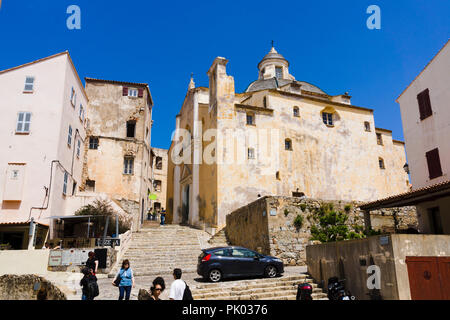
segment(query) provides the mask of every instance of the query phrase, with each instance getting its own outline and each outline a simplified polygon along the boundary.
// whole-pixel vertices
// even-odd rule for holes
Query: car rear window
[[[212,253],[215,255],[218,256],[231,256],[230,251],[229,249],[220,249],[222,250],[218,250]]]

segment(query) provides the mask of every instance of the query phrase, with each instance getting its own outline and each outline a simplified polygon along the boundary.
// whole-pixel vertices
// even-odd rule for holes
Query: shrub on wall
[[[95,216],[92,220],[95,226],[96,233],[102,235],[104,231],[107,217],[111,217],[110,218],[107,235],[110,236],[115,232],[115,223],[116,213],[110,204],[109,201],[101,199],[96,199],[93,204],[89,204],[81,208],[75,212],[75,216]],[[124,233],[130,229],[130,223],[123,220],[119,219],[119,232],[120,234]]]
[[[311,227],[311,236],[310,240],[317,240],[323,242],[323,243],[353,239],[357,239],[365,237],[362,226],[356,225],[352,226],[352,231],[347,223],[349,217],[348,212],[350,209],[345,208],[345,212],[334,210],[334,206],[331,204],[324,204],[316,211],[317,216],[314,217],[315,223]]]
[[[295,218],[293,223],[297,230],[297,231],[300,230],[303,224],[303,217],[301,215],[297,215],[296,218]]]

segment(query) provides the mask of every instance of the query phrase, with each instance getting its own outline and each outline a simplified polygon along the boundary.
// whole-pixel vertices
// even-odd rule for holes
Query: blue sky
[[[63,51],[69,50],[81,78],[90,77],[124,81],[149,83],[154,100],[152,143],[153,147],[168,148],[175,121],[186,92],[191,71],[198,86],[208,86],[207,71],[216,56],[229,58],[228,74],[234,76],[236,91],[241,93],[257,76],[257,64],[270,49],[270,41],[274,39],[276,49],[290,61],[290,72],[297,80],[310,82],[332,95],[349,92],[355,105],[375,109],[376,126],[392,130],[394,139],[404,140],[399,107],[395,100],[406,87],[445,43],[450,36],[450,0],[379,0],[257,1],[155,1],[47,0],[35,1],[3,0],[0,12],[0,69],[5,69]],[[71,3],[81,7],[81,30],[68,30],[66,26],[66,9]],[[377,4],[381,9],[381,30],[369,30],[366,26],[367,6]]]

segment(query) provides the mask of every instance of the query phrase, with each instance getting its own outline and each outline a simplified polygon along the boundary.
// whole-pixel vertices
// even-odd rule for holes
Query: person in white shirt
[[[175,268],[173,274],[175,280],[171,285],[170,290],[170,294],[169,296],[170,300],[182,300],[186,286],[186,283],[182,280],[181,279],[182,274],[182,270],[178,268]]]

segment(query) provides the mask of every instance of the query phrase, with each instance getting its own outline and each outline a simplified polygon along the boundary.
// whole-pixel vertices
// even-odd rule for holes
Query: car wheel
[[[270,265],[266,267],[265,272],[266,277],[272,278],[276,277],[277,273],[277,268],[274,266]]]
[[[213,282],[218,282],[222,279],[222,275],[221,271],[217,269],[214,269],[209,272],[209,280]]]

